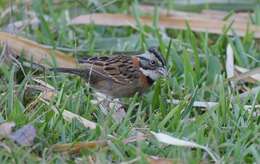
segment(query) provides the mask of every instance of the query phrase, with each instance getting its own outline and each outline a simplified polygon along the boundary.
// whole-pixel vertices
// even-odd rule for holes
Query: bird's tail
[[[51,68],[48,70],[55,72],[60,72],[73,74],[81,76],[83,74],[83,70],[74,68]]]

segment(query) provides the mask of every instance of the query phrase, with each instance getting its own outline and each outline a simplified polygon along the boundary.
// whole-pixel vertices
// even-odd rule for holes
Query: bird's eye
[[[155,65],[157,63],[153,60],[151,60],[150,63],[150,65]]]

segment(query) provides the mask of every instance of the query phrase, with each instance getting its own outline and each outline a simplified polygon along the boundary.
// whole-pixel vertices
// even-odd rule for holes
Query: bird
[[[145,92],[148,88],[152,86],[155,81],[162,77],[166,77],[168,73],[167,74],[166,62],[163,56],[156,47],[149,47],[145,52],[133,55],[120,54],[107,56],[98,56],[79,59],[78,62],[79,68],[71,68],[55,67],[50,70],[52,71],[73,74],[79,76],[89,83],[91,88],[92,88],[99,93],[101,93],[111,98],[117,98],[130,97],[136,94],[136,93],[141,94]]]

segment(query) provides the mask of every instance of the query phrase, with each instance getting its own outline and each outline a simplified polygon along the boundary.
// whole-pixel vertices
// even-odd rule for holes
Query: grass
[[[97,162],[104,163],[128,161],[140,157],[139,163],[146,163],[145,157],[151,155],[169,159],[180,160],[186,163],[197,163],[211,160],[203,150],[164,145],[153,139],[126,144],[123,144],[123,140],[133,135],[135,128],[146,129],[157,132],[164,132],[173,136],[190,140],[202,145],[206,145],[219,155],[224,163],[260,163],[260,119],[244,109],[244,104],[251,105],[260,103],[260,97],[259,93],[239,99],[239,86],[244,86],[239,82],[237,88],[233,89],[226,81],[225,62],[227,44],[231,44],[234,50],[236,64],[249,69],[260,66],[259,47],[249,32],[243,39],[236,36],[230,37],[225,34],[221,36],[204,33],[194,33],[188,28],[184,31],[159,29],[155,26],[149,27],[138,25],[137,29],[127,28],[102,27],[93,25],[83,26],[66,26],[67,14],[77,15],[81,13],[104,12],[128,12],[128,6],[126,1],[116,1],[112,4],[102,5],[108,3],[100,1],[78,1],[72,2],[68,1],[58,4],[52,4],[52,1],[33,1],[32,7],[28,9],[34,11],[40,19],[41,23],[39,28],[26,27],[18,34],[58,49],[62,47],[71,49],[76,58],[87,55],[97,55],[106,54],[115,51],[131,51],[142,50],[148,46],[155,45],[159,46],[165,55],[169,53],[167,62],[170,73],[168,79],[161,79],[143,96],[124,99],[124,103],[128,104],[127,114],[122,123],[118,124],[113,120],[111,113],[104,115],[97,106],[91,103],[92,95],[89,89],[79,77],[62,74],[54,75],[54,73],[37,71],[32,68],[24,67],[26,75],[16,66],[5,64],[0,64],[0,121],[14,121],[17,129],[27,124],[33,124],[37,131],[37,136],[32,147],[22,147],[7,139],[0,141],[0,159],[1,163],[36,163],[40,161],[44,163],[74,163],[88,160],[88,156],[95,157]],[[75,143],[81,141],[94,141],[97,140],[111,140],[108,147],[85,150],[76,155],[56,153],[50,149],[55,143]],[[26,85],[35,83],[31,77],[36,77],[52,85],[58,90],[58,94],[48,106],[37,99],[38,92],[26,90]],[[66,109],[96,123],[99,126],[95,129],[87,129],[77,121],[66,122],[60,114],[56,114],[52,111],[51,106],[55,106],[61,111]],[[22,3],[18,3],[19,9],[0,22],[2,30],[11,20],[22,20],[28,17],[24,13],[26,6]],[[205,111],[191,106],[194,100],[219,102],[217,106]],[[181,99],[179,105],[167,103],[167,99]],[[252,84],[245,84],[249,88],[259,86],[259,82]],[[138,20],[139,11],[134,8],[132,11]],[[75,46],[80,47],[83,51],[73,52]],[[158,13],[154,12],[154,21],[156,26]],[[3,1],[1,9],[8,5],[8,1]],[[6,145],[10,150],[4,149],[1,145]],[[254,11],[259,14],[259,6]],[[115,135],[116,139],[111,139],[110,135]],[[34,106],[27,106],[34,101]],[[254,20],[258,21],[257,15]],[[135,2],[133,6],[139,4]]]

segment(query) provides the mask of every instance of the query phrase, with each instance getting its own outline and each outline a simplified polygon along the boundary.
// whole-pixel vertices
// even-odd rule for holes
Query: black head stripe
[[[145,61],[149,62],[149,59],[148,59],[144,57],[140,56],[139,58]]]
[[[150,66],[149,64],[146,64],[147,63],[149,63],[149,59],[148,59],[144,57],[140,56],[139,58],[142,60],[140,63],[140,65],[143,69],[148,70],[154,70],[155,68]],[[145,64],[142,62],[143,61],[147,62],[145,63]]]
[[[164,67],[166,64],[165,59],[164,58],[160,52],[158,52],[157,48],[153,47],[150,47],[148,50],[149,52],[155,55],[162,64]]]

